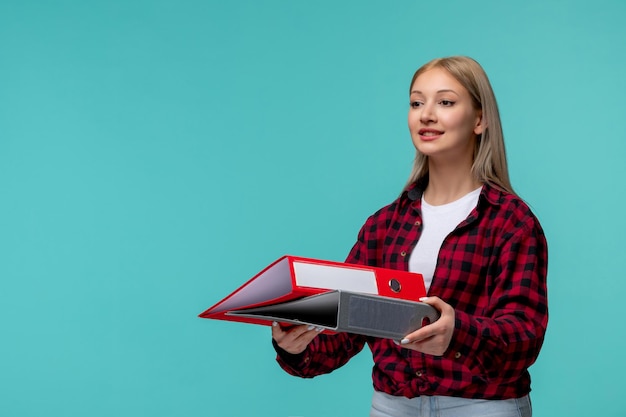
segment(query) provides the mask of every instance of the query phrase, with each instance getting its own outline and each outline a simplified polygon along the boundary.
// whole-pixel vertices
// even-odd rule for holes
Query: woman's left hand
[[[400,343],[402,347],[420,352],[437,356],[443,355],[450,345],[455,326],[455,312],[452,306],[446,303],[438,297],[432,296],[419,299],[420,301],[430,305],[439,311],[441,315],[439,319],[432,323],[425,326],[406,336]]]

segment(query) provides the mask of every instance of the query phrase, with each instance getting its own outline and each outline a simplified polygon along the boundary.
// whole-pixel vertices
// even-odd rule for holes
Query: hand
[[[423,327],[408,335],[399,344],[405,348],[437,356],[443,355],[450,345],[455,325],[455,312],[453,307],[443,301],[439,297],[433,296],[431,297],[424,297],[419,300],[430,305],[437,309],[441,315],[439,319],[432,323]]]
[[[303,352],[311,341],[324,329],[318,327],[307,325],[303,325],[295,326],[284,329],[277,323],[275,321],[272,325],[272,336],[280,348],[292,354],[298,354]]]

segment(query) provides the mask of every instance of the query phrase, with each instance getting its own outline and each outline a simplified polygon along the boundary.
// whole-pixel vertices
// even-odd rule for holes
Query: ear
[[[477,115],[475,127],[473,131],[476,135],[480,135],[485,131],[486,127],[486,122],[483,117],[482,110],[477,111]]]

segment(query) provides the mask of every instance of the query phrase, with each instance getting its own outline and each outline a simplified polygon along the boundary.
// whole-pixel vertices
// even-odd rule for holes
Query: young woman
[[[509,179],[502,131],[496,100],[486,74],[477,62],[467,57],[450,57],[433,60],[419,69],[411,80],[408,125],[416,153],[415,163],[407,185],[397,199],[368,218],[346,262],[418,272],[424,275],[429,296],[421,300],[440,310],[441,319],[408,335],[400,342],[343,333],[327,335],[305,326],[284,329],[274,324],[272,334],[280,366],[294,376],[311,377],[330,372],[341,366],[368,344],[374,358],[373,377],[374,392],[370,417],[407,416],[531,416],[529,367],[537,358],[543,341],[548,319],[546,278],[547,272],[547,245],[541,225],[526,204],[513,192]]]

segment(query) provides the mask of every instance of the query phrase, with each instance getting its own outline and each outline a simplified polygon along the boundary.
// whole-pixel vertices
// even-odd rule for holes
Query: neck
[[[424,193],[424,197],[427,202],[432,205],[440,205],[449,203],[457,200],[470,192],[475,190],[483,184],[475,178],[471,172],[471,163],[461,163],[445,164],[439,163],[429,160],[429,179]]]

